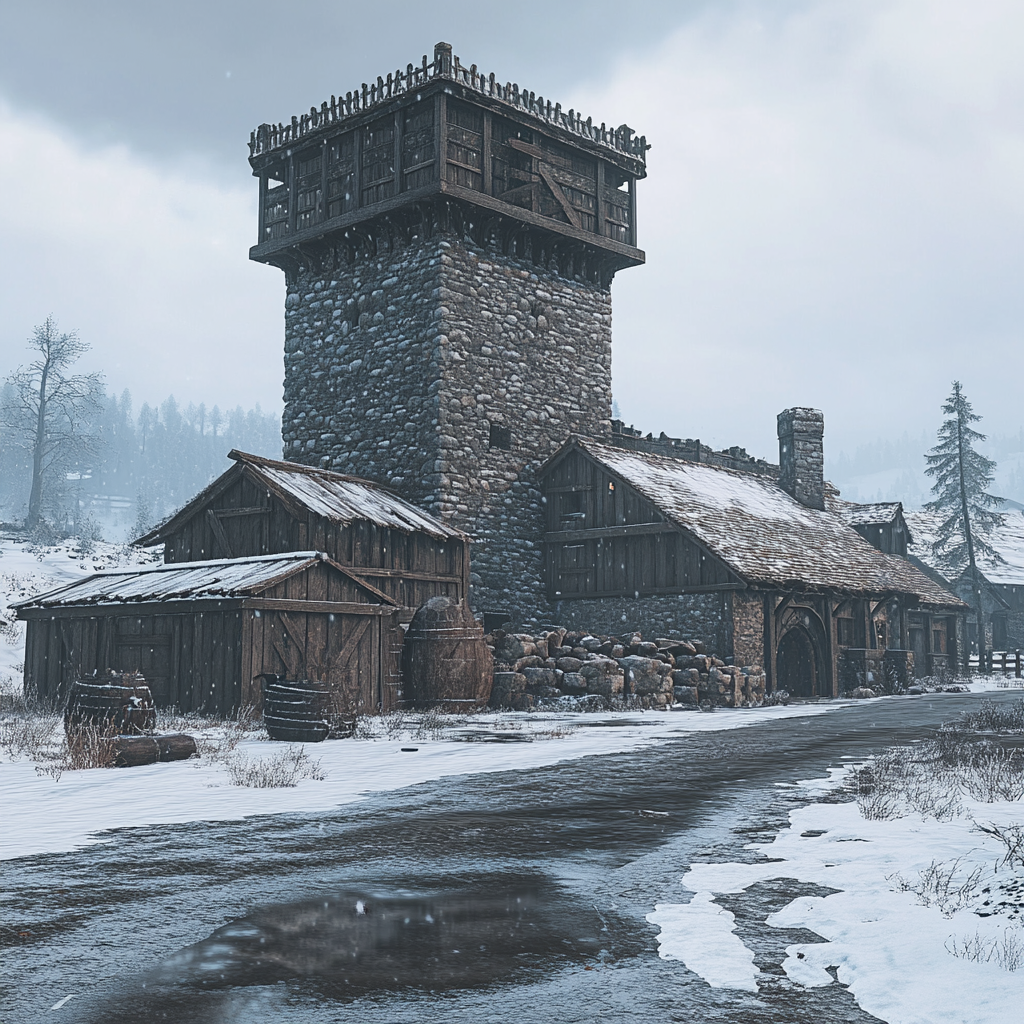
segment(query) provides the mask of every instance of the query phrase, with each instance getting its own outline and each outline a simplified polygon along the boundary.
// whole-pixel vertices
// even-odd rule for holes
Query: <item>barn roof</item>
[[[350,570],[334,562],[321,552],[300,552],[219,560],[173,563],[100,572],[54,590],[13,604],[16,609],[41,609],[88,605],[129,604],[252,597],[320,562],[325,562],[355,582],[381,603],[395,604],[392,600]]]
[[[144,546],[151,546],[163,541],[181,525],[203,508],[243,472],[293,509],[298,506],[335,523],[346,524],[362,521],[408,533],[425,533],[440,540],[467,539],[466,534],[448,525],[375,482],[290,462],[269,459],[233,450],[228,455],[237,463],[209,485],[162,524],[135,542]]]
[[[835,589],[864,593],[902,592],[916,595],[927,604],[961,606],[960,600],[901,557],[881,553],[857,534],[837,512],[809,508],[798,502],[770,478],[688,461],[632,451],[577,437],[549,462],[550,466],[575,444],[651,502],[670,521],[682,527],[748,583]]]
[[[978,568],[989,582],[996,585],[1024,586],[1024,510],[1012,507],[1004,507],[1001,512],[1004,522],[993,529],[987,541],[1001,556],[1003,562],[996,562],[980,553],[977,558]],[[938,534],[939,525],[944,517],[942,513],[923,511],[905,513],[913,532],[913,543],[909,551],[932,569],[944,573],[949,571],[940,566],[932,551],[932,546]]]

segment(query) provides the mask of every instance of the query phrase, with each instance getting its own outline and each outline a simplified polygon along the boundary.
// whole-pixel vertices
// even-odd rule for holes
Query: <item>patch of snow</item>
[[[949,950],[977,937],[984,944],[1002,944],[1008,935],[1024,936],[1020,923],[977,903],[943,910],[900,885],[900,878],[914,885],[933,863],[953,864],[964,877],[977,868],[985,879],[1024,884],[1024,869],[996,865],[1006,851],[998,841],[973,829],[971,816],[942,822],[914,815],[891,821],[866,821],[854,802],[814,804],[790,813],[790,824],[771,842],[748,845],[772,860],[755,863],[693,864],[683,877],[683,884],[702,895],[708,908],[716,894],[742,892],[757,881],[788,878],[840,890],[832,895],[800,897],[766,920],[773,927],[811,930],[827,941],[820,943],[798,943],[788,947],[783,967],[791,981],[810,988],[832,984],[831,968],[865,1011],[891,1024],[1002,1024],[1019,1018],[1024,995],[1024,970],[1005,971],[996,964],[955,957]],[[722,972],[713,964],[709,966],[679,926],[689,905],[661,905],[649,919],[662,925],[661,957],[678,959],[713,985],[721,985]],[[988,804],[964,801],[969,815],[1003,825],[1024,823],[1024,807],[1017,802]],[[816,790],[834,788],[843,773],[834,771],[830,780],[816,784]],[[734,970],[738,988],[749,988],[749,977]],[[738,966],[743,956],[734,948],[726,952],[731,963]]]
[[[711,892],[697,892],[689,904],[657,905],[654,913],[647,915],[647,920],[660,926],[659,944],[663,958],[680,960],[712,986],[757,992],[756,976],[760,971],[753,961],[753,954],[735,934],[733,914],[716,904]]]

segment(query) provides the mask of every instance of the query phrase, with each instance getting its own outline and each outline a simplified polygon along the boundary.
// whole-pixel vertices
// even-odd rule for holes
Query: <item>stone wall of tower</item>
[[[609,289],[568,279],[533,263],[450,235],[438,235],[325,271],[302,270],[289,283],[286,311],[284,450],[286,458],[379,480],[473,536],[471,601],[476,611],[502,611],[521,624],[551,617],[544,597],[542,532],[545,524],[535,470],[573,433],[602,434],[611,426],[611,306]],[[499,447],[504,440],[491,426],[508,431],[511,447]]]

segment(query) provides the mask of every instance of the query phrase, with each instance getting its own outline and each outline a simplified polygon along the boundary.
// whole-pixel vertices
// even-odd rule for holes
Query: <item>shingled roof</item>
[[[903,512],[902,504],[898,502],[885,502],[861,504],[836,499],[834,503],[834,509],[849,526],[879,526],[892,525]]]
[[[348,524],[360,520],[408,533],[421,532],[442,540],[467,538],[464,533],[448,525],[373,481],[294,463],[270,459],[233,450],[228,454],[236,463],[167,520],[134,542],[143,546],[158,544],[243,473],[273,494],[286,505],[293,508],[297,505],[335,523]]]
[[[576,445],[652,503],[671,522],[684,529],[748,583],[877,594],[896,592],[914,594],[927,605],[960,606],[962,601],[902,558],[881,553],[856,533],[837,511],[808,509],[769,478],[683,460],[627,450],[585,438],[577,438],[554,457],[553,462]]]

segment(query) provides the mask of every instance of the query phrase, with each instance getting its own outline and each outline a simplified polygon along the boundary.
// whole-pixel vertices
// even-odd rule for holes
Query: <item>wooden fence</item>
[[[1014,651],[994,651],[986,652],[982,666],[978,655],[971,655],[969,662],[970,673],[1012,675],[1016,678],[1022,678],[1022,653],[1019,649]]]

